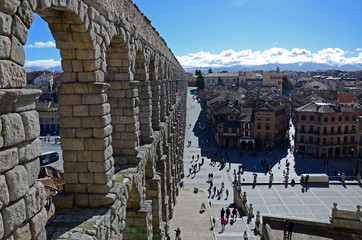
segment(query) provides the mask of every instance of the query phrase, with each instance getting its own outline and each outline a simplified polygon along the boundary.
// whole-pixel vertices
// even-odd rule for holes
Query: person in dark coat
[[[230,209],[227,207],[226,212],[226,220],[229,221],[229,217],[231,213]]]
[[[288,227],[288,220],[285,219],[283,223],[283,225],[284,237],[288,236],[287,235]]]
[[[225,212],[224,208],[222,208],[221,211],[221,218],[224,218]]]
[[[294,224],[292,220],[291,219],[288,225],[288,238],[291,239],[294,226]]]

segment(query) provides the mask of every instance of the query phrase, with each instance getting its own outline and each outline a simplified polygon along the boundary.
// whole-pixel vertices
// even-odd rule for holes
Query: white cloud
[[[54,42],[50,41],[46,42],[36,42],[33,44],[26,45],[25,48],[49,48],[56,47],[56,44]]]
[[[201,51],[197,53],[191,53],[187,55],[178,57],[177,58],[184,67],[216,67],[238,65],[261,65],[271,63],[278,63],[282,64],[293,63],[303,63],[307,62],[327,64],[332,65],[355,64],[362,64],[362,52],[356,57],[348,57],[344,56],[349,52],[339,48],[329,48],[323,49],[314,53],[306,49],[294,48],[290,51],[286,49],[278,47],[274,47],[264,51],[253,51],[248,49],[237,52],[231,49],[222,51],[220,54],[213,54],[209,52]]]
[[[56,61],[53,59],[50,59],[46,60],[41,60],[29,61],[25,61],[25,67],[29,68],[32,67],[40,67],[45,69],[50,68],[61,66],[61,61]]]
[[[362,48],[357,48],[356,51],[362,51]]]

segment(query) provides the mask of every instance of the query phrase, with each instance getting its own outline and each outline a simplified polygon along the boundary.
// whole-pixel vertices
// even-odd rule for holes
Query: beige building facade
[[[296,109],[296,133],[295,138],[297,151],[301,153],[312,155],[319,158],[354,158],[357,154],[357,142],[358,118],[361,113],[360,109],[345,107],[339,107],[335,105],[327,103],[316,103],[312,102]]]
[[[283,74],[279,72],[263,72],[263,86],[272,86],[276,85],[280,90],[282,93],[282,78]]]

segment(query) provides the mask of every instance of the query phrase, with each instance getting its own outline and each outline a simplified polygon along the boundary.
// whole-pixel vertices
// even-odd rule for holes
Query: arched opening
[[[33,2],[37,6],[29,6],[28,1],[16,1],[16,4],[6,5],[7,11],[1,12],[1,17],[5,16],[7,23],[1,22],[1,29],[12,20],[12,27],[7,28],[5,35],[1,32],[1,37],[5,44],[11,43],[10,52],[0,60],[1,70],[0,80],[1,96],[1,122],[2,133],[0,143],[1,153],[9,153],[6,158],[10,163],[5,163],[6,168],[1,170],[0,176],[5,177],[10,187],[9,202],[0,208],[5,219],[11,219],[16,222],[5,223],[5,238],[11,237],[21,225],[27,227],[31,239],[45,239],[46,235],[44,227],[46,223],[47,214],[43,207],[45,198],[41,184],[37,182],[40,164],[38,157],[41,153],[39,114],[35,109],[35,103],[41,92],[33,89],[25,89],[26,75],[24,67],[25,57],[23,45],[26,43],[28,31],[32,24],[33,10],[47,22],[54,38],[62,59],[62,84],[59,88],[60,93],[59,102],[59,133],[61,137],[61,147],[63,151],[65,188],[68,193],[72,193],[68,206],[89,207],[92,197],[96,196],[102,198],[112,187],[113,166],[111,159],[110,119],[109,111],[99,111],[107,100],[105,93],[107,86],[103,83],[103,61],[100,47],[95,45],[82,20],[77,14],[69,10],[64,6],[56,6],[59,1],[53,1],[52,6],[48,0],[38,5]],[[21,217],[17,218],[5,214],[11,210],[18,211],[16,215]],[[55,126],[46,126],[43,130],[55,131]],[[30,207],[31,211],[25,213],[25,204]],[[25,196],[32,196],[30,204]]]
[[[160,174],[155,172],[156,168],[155,163],[156,165],[156,155],[150,156],[146,164],[145,171],[145,175],[146,195],[146,199],[152,201],[152,219],[153,231],[154,235],[161,237],[161,233],[163,232],[162,228],[163,228],[161,223],[162,219],[161,190],[161,179]]]
[[[150,212],[151,207],[151,203],[148,201],[142,201],[140,195],[144,195],[138,191],[143,191],[141,186],[138,185],[142,183],[139,179],[133,181],[129,194],[126,207],[126,217],[125,221],[126,225],[123,232],[123,240],[144,239],[152,239],[152,226],[150,226],[148,220],[150,218],[151,210]]]
[[[139,138],[138,105],[138,95],[136,90],[136,85],[132,71],[132,60],[126,37],[123,35],[121,36],[114,36],[106,50],[106,61],[107,67],[106,82],[110,84],[108,95],[112,118],[113,131],[112,135],[113,145],[113,156],[115,160],[115,165],[120,167],[128,165],[134,165],[138,164],[138,160],[134,157],[138,154],[136,149],[140,142]]]
[[[161,122],[165,122],[166,120],[166,110],[167,112],[166,105],[166,99],[167,95],[166,86],[166,64],[164,60],[163,62],[162,60],[162,64],[160,59],[160,63],[159,72],[160,70],[162,74],[159,74],[160,82],[161,86],[160,101],[160,107],[161,105],[160,112],[160,120]]]
[[[141,144],[151,143],[153,139],[152,137],[153,133],[152,128],[152,95],[147,64],[146,61],[144,52],[139,49],[136,53],[135,67],[134,71],[135,81],[137,81],[138,96],[139,102],[139,112],[140,134],[140,140]]]
[[[160,130],[160,91],[161,93],[160,84],[160,75],[159,77],[160,72],[159,68],[160,66],[156,61],[154,56],[152,56],[150,61],[149,72],[150,79],[152,91],[152,128],[155,132],[156,131]]]

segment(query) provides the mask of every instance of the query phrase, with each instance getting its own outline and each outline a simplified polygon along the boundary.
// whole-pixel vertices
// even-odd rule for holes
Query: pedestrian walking
[[[231,212],[229,208],[227,206],[226,211],[226,220],[229,221],[229,219]]]
[[[209,195],[208,198],[210,198],[211,194],[211,188],[209,188],[208,191]]]
[[[222,227],[221,232],[222,234],[225,230],[226,220],[223,218],[221,218],[221,225]]]
[[[226,199],[227,199],[229,194],[229,190],[227,188],[225,191],[226,195]]]
[[[215,228],[216,222],[215,218],[213,218],[212,220],[213,226],[212,224],[212,228]]]
[[[222,208],[221,211],[221,218],[224,218],[225,212],[224,208]]]
[[[288,236],[287,235],[288,227],[288,220],[285,219],[283,223],[283,225],[284,237]]]
[[[294,226],[294,224],[292,220],[291,219],[288,225],[288,236],[287,237],[291,239]]]
[[[233,218],[234,221],[237,217],[237,211],[235,207],[232,212]]]
[[[179,228],[175,229],[177,230],[173,230],[176,232],[175,236],[175,240],[179,240],[180,238],[181,232]]]
[[[304,183],[305,181],[305,186],[307,186],[308,185],[309,175],[306,175],[305,179]]]

